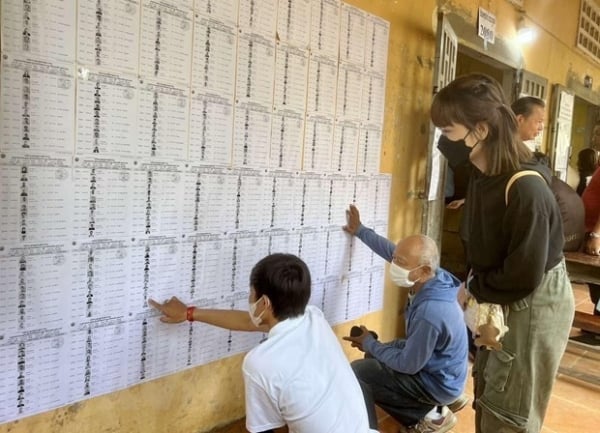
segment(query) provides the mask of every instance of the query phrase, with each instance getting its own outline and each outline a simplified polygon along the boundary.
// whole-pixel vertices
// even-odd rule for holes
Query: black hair
[[[578,154],[577,166],[578,170],[579,178],[579,182],[576,189],[577,193],[581,196],[587,185],[587,177],[593,174],[598,167],[599,160],[598,157],[598,151],[592,148],[586,148],[581,150]]]
[[[545,110],[545,102],[541,99],[534,97],[530,96],[526,96],[518,99],[511,104],[511,108],[515,115],[522,115],[525,117],[529,117],[533,113],[534,107],[539,107]]]
[[[250,275],[250,285],[254,288],[257,300],[264,295],[268,297],[271,302],[274,315],[280,321],[303,314],[311,294],[311,277],[308,267],[300,258],[291,254],[276,253],[267,256],[260,260],[253,268]]]

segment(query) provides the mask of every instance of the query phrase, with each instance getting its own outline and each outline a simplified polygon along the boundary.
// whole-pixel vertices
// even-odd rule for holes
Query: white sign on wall
[[[495,39],[496,16],[490,12],[480,7],[479,9],[478,22],[478,36],[482,38],[485,41],[493,44]]]

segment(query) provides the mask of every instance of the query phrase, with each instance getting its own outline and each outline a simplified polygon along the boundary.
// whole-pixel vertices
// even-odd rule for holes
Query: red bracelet
[[[186,317],[187,321],[192,322],[194,321],[193,313],[196,308],[195,306],[188,306],[186,312]]]

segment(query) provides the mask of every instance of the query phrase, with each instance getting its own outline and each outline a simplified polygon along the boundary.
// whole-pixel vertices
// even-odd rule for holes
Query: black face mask
[[[469,156],[473,148],[468,147],[465,142],[465,138],[470,134],[470,132],[462,139],[454,141],[449,139],[443,135],[440,138],[438,142],[438,148],[443,155],[447,158],[449,165],[453,170],[469,161]]]

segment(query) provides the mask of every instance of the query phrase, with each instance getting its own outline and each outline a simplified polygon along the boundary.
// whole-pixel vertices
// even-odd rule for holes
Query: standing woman
[[[481,433],[540,433],[560,360],[565,349],[574,313],[573,293],[566,271],[562,250],[564,241],[560,212],[556,200],[548,186],[551,176],[549,169],[536,161],[529,150],[518,137],[516,117],[506,102],[501,86],[493,79],[480,73],[457,78],[435,96],[431,110],[432,121],[447,139],[441,149],[444,154],[456,158],[457,154],[467,154],[474,169],[467,192],[464,214],[467,219],[467,259],[473,268],[467,289],[480,302],[503,304],[508,332],[502,339],[503,348],[499,351],[478,350],[474,366],[476,409],[476,432]],[[521,177],[511,185],[507,202],[505,196],[507,184],[512,175],[523,169],[536,170],[541,176],[530,175]],[[464,288],[459,295],[459,302],[466,298]],[[470,152],[462,152],[466,145]]]

